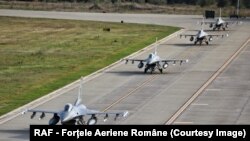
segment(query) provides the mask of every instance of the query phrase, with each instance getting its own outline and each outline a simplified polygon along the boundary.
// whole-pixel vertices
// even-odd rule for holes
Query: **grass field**
[[[14,109],[65,85],[83,76],[87,75],[112,63],[154,42],[156,37],[162,38],[179,29],[172,27],[149,25],[95,22],[85,21],[56,20],[44,19],[15,18],[5,17],[0,17],[0,92],[0,116]],[[103,28],[110,28],[110,31],[104,31]]]

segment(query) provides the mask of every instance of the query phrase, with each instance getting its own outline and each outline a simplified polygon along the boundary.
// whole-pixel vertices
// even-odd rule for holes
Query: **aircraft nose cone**
[[[66,122],[70,120],[71,118],[70,114],[68,113],[64,113],[62,118],[62,122]]]
[[[152,60],[151,59],[148,63],[149,64],[151,64],[155,61]]]

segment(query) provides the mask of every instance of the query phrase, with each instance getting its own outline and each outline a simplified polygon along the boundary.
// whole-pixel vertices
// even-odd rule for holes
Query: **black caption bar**
[[[30,141],[49,140],[53,139],[62,140],[68,140],[73,141],[86,139],[84,138],[89,137],[159,137],[163,137],[167,139],[175,140],[182,139],[189,139],[194,138],[206,140],[216,139],[221,140],[227,139],[248,140],[250,139],[248,134],[250,134],[250,125],[89,125],[91,126],[83,125],[62,126],[60,125],[51,126],[47,125],[30,125]]]

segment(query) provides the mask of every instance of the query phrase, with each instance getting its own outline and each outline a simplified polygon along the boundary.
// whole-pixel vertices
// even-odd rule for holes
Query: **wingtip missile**
[[[180,64],[181,66],[184,61],[184,63],[188,63],[189,60],[187,58],[186,60],[182,60],[181,59]]]
[[[26,109],[20,113],[23,115],[27,113],[26,112],[29,110],[27,109]]]
[[[126,111],[123,113],[123,117],[127,117],[129,113],[130,112]]]

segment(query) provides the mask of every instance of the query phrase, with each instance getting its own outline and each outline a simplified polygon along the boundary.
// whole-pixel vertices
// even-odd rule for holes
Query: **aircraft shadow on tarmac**
[[[17,130],[9,130],[11,129],[7,130],[0,129],[0,135],[1,133],[10,134],[10,138],[14,138],[26,140],[29,140],[29,132],[30,134],[29,129]]]
[[[174,46],[181,47],[190,47],[188,48],[193,47],[204,47],[217,46],[217,44],[213,44],[213,43],[207,45],[203,43],[202,45],[195,45],[192,43],[176,43],[172,44],[163,44],[166,45]]]
[[[158,71],[157,70],[151,74],[152,73],[147,72],[149,73],[144,73],[143,70],[140,70],[136,71],[109,71],[104,73],[111,73],[123,76],[127,76],[138,75],[158,75],[171,74],[175,74],[180,72],[167,72],[165,69],[165,73],[163,70],[163,73],[161,73]]]

